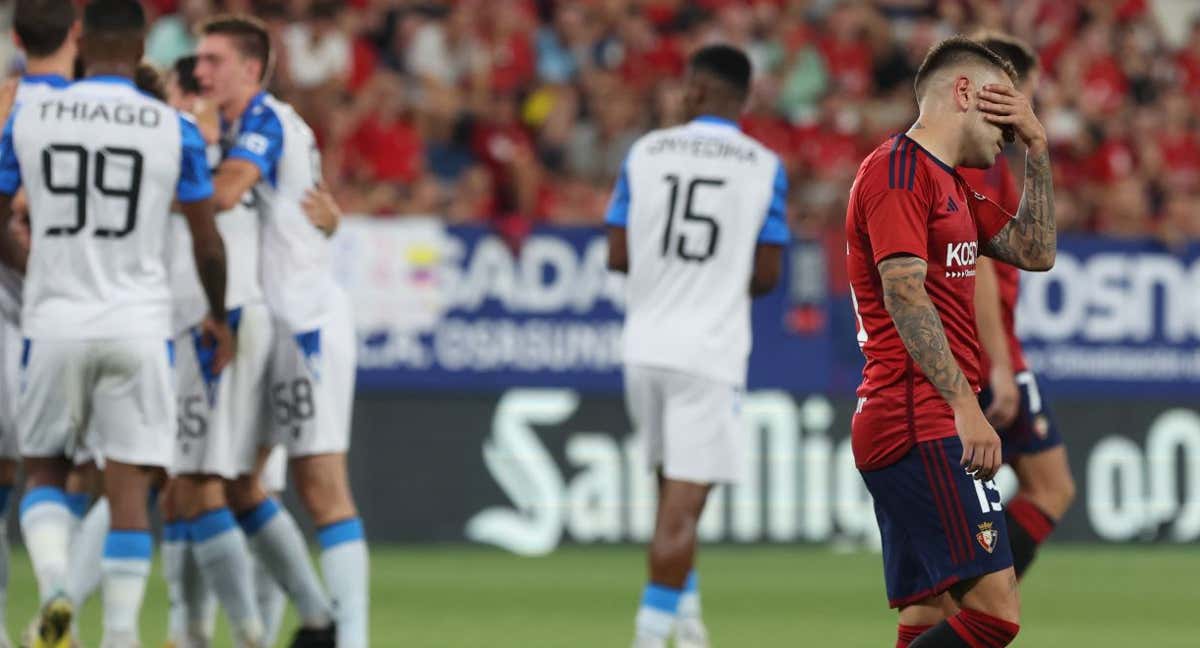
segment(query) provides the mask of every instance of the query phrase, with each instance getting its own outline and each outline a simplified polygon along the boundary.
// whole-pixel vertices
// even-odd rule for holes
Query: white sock
[[[149,532],[142,530],[111,530],[106,539],[102,564],[103,615],[104,625],[102,646],[125,647],[138,646],[138,626],[147,577],[150,572],[153,542]]]
[[[177,645],[183,645],[186,628],[186,610],[182,587],[183,570],[186,557],[186,539],[187,527],[185,522],[178,521],[164,523],[162,540],[160,546],[162,569],[168,597],[168,621],[167,640]]]
[[[259,613],[253,587],[249,550],[244,536],[229,508],[222,508],[204,514],[190,521],[190,536],[192,540],[192,552],[203,576],[225,610],[234,631],[237,645],[257,645],[262,641],[263,625]]]
[[[693,569],[688,575],[680,600],[678,610],[678,616],[682,619],[698,619],[701,615],[701,608],[698,573]]]
[[[67,492],[65,494],[67,506],[71,511],[73,515],[73,523],[70,536],[70,546],[73,546],[74,540],[88,512],[91,502],[90,494],[84,493],[77,493]]]
[[[42,605],[55,596],[63,593],[68,566],[68,545],[73,516],[67,506],[64,492],[60,488],[43,486],[34,488],[27,492],[21,501],[20,522],[24,543],[28,550],[39,587],[39,600]]]
[[[325,526],[318,531],[318,538],[322,548],[321,559],[322,571],[330,592],[337,626],[337,645],[341,648],[366,648],[369,644],[369,595],[369,558],[361,520],[358,517]]]
[[[259,559],[253,558],[254,566],[254,572],[255,590],[259,609],[264,625],[264,646],[275,646],[280,632],[287,601],[285,593]]]
[[[238,517],[238,521],[246,535],[255,554],[285,590],[295,605],[303,627],[327,627],[332,620],[331,604],[322,587],[311,562],[304,536],[292,516],[272,499],[267,499],[253,510]]]
[[[204,578],[195,555],[194,546],[189,539],[184,545],[183,560],[180,578],[183,606],[183,618],[184,640],[180,644],[191,648],[207,648],[213,640],[218,608],[217,597]]]
[[[107,498],[100,498],[90,509],[79,526],[72,542],[69,569],[66,580],[66,592],[77,609],[82,609],[86,601],[100,588],[102,576],[102,564],[110,523],[110,508]]]
[[[642,600],[635,619],[636,637],[643,639],[658,639],[665,640],[669,638],[673,629],[680,601],[682,590],[670,588],[652,583],[645,585]]]

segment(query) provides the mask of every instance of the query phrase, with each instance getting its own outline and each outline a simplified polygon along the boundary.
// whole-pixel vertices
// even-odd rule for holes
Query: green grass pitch
[[[494,550],[469,547],[379,547],[372,553],[372,630],[374,647],[460,648],[619,647],[629,645],[634,609],[643,579],[643,556],[637,547],[568,548],[545,558],[520,558]],[[895,618],[883,601],[879,555],[847,554],[816,547],[721,547],[703,548],[701,562],[704,613],[716,647],[725,648],[772,646],[892,647]],[[1200,548],[1102,548],[1050,545],[1039,558],[1023,587],[1023,631],[1014,645],[1027,648],[1125,648],[1129,646],[1196,648],[1200,643]],[[34,612],[34,584],[26,555],[14,551],[9,598],[9,629],[14,641]],[[150,581],[143,617],[144,647],[159,648],[165,635],[166,596],[157,572]],[[84,645],[98,644],[99,606],[95,599],[82,614]],[[228,635],[221,627],[214,646],[229,646]],[[295,626],[290,613],[285,629]]]

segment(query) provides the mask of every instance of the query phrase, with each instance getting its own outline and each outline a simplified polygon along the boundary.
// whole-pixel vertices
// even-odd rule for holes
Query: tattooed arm
[[[886,259],[878,264],[883,291],[884,304],[909,354],[925,376],[949,404],[954,412],[956,427],[964,448],[961,464],[981,479],[990,479],[1001,464],[1000,440],[982,413],[974,392],[953,355],[937,310],[925,290],[926,262],[914,256],[899,256]]]
[[[984,254],[1027,270],[1046,271],[1054,265],[1056,251],[1056,231],[1053,177],[1045,131],[1033,112],[1029,100],[1010,86],[988,84],[980,94],[980,108],[986,120],[1001,127],[1012,128],[1027,146],[1024,189],[1017,215],[990,240],[984,243],[981,250]]]

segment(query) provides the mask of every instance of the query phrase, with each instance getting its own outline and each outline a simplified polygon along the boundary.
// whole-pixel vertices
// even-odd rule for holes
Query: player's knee
[[[293,464],[296,489],[299,497],[317,525],[327,521],[335,521],[357,515],[344,469],[344,458],[329,456],[305,458]]]

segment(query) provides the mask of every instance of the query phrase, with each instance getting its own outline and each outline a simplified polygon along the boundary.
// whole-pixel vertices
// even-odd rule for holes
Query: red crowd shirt
[[[925,288],[940,317],[953,356],[975,391],[979,385],[979,355],[974,312],[975,266],[980,240],[990,240],[1010,219],[1004,211],[971,190],[954,169],[944,164],[906,135],[896,135],[879,146],[861,164],[850,194],[846,220],[847,268],[854,299],[860,345],[866,359],[862,382],[858,390],[859,404],[852,423],[852,446],[859,469],[874,470],[899,460],[916,442],[945,438],[957,434],[952,410],[910,357],[885,306],[877,263],[893,256],[916,256],[928,262]]]
[[[1019,207],[1021,195],[1017,190],[1016,183],[1008,163],[1002,156],[990,169],[958,168],[958,173],[974,190],[979,192],[1010,214],[1015,215]],[[993,259],[993,265],[998,283],[1002,322],[1007,339],[1011,366],[1015,374],[1024,371],[1027,367],[1021,343],[1015,332],[1015,314],[1019,293],[1020,273],[1017,267]],[[981,382],[985,385],[989,382],[990,362],[986,353],[981,350],[980,357]]]

